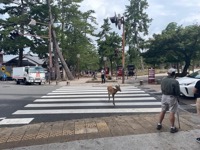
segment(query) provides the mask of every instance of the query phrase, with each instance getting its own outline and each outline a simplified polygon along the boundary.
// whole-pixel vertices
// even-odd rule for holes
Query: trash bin
[[[140,85],[143,85],[143,80],[140,80]]]
[[[157,84],[161,84],[161,79],[157,79]]]

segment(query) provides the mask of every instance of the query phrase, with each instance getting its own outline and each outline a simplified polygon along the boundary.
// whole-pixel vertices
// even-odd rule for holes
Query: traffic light
[[[118,18],[116,15],[116,13],[114,17],[110,17],[110,19],[111,23],[115,23],[116,27],[118,27],[119,31],[121,29],[121,25],[124,24],[124,17],[121,17],[120,13],[119,15],[118,13]]]
[[[116,15],[116,13],[114,17],[110,17],[110,19],[111,23],[115,23],[116,27],[118,24],[118,19]]]
[[[13,30],[10,34],[10,39],[14,40],[16,37],[20,36],[19,32],[16,30],[14,32]]]

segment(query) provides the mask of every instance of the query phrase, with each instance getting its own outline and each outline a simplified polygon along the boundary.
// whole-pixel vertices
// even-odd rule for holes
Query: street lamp
[[[78,78],[79,80],[79,64],[80,54],[77,54],[77,66]]]
[[[122,84],[124,84],[125,76],[124,69],[125,71],[124,67],[125,69],[125,52],[124,54],[125,48],[125,27],[124,23],[125,25],[125,20],[123,16],[121,17],[120,13],[119,15],[118,13],[118,18],[116,15],[116,13],[114,17],[110,17],[110,21],[113,23],[115,23],[116,27],[117,25],[119,30],[121,29],[121,25],[123,25],[122,42]]]
[[[31,22],[30,20],[29,25],[33,25],[40,24],[48,26],[48,29],[49,33],[47,34],[49,34],[47,38],[49,39],[49,84],[50,84],[52,76],[52,65],[53,67],[52,62],[52,49],[51,42],[52,44],[51,31],[51,25],[50,21],[49,24],[42,23],[40,22],[35,21],[37,20],[31,19]]]

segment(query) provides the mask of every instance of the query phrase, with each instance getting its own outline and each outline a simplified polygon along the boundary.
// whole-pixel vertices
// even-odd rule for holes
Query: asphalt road
[[[0,81],[0,119],[3,118],[7,118],[12,117],[12,113],[19,109],[21,109],[26,105],[29,103],[33,102],[35,99],[39,98],[44,95],[45,95],[55,89],[59,87],[58,86],[44,85],[26,85],[20,84],[22,85],[15,85],[17,84],[13,81]]]

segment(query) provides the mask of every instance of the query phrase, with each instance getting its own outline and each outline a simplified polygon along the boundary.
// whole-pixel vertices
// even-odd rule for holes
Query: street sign
[[[2,72],[5,72],[6,70],[5,66],[2,66],[1,69]]]

